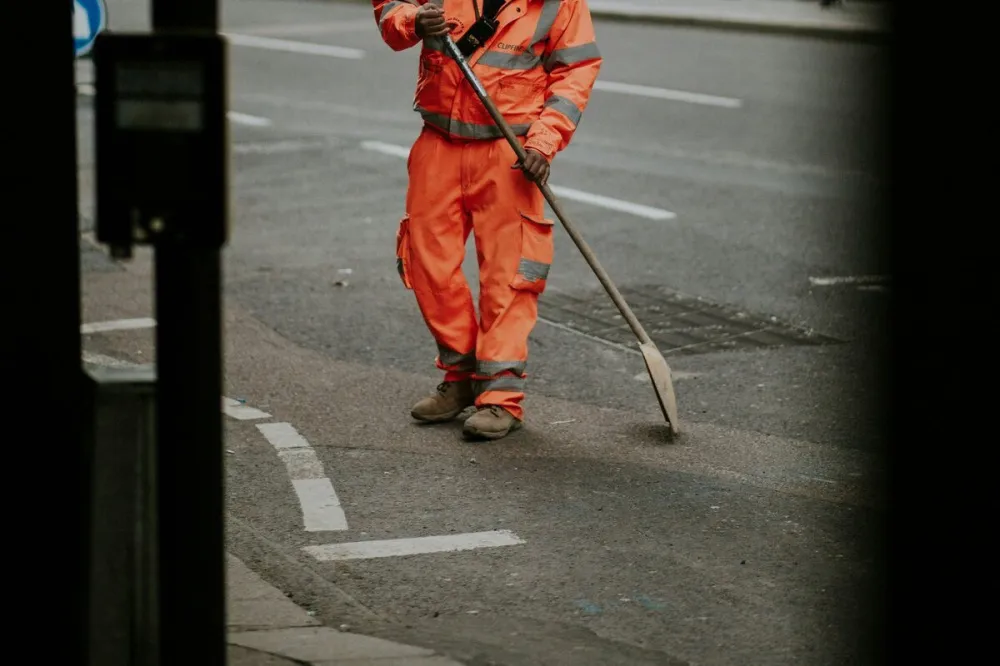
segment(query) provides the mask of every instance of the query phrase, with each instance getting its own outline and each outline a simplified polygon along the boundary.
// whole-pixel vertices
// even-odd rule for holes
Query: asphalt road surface
[[[437,384],[433,343],[394,268],[394,237],[406,188],[405,155],[421,124],[411,109],[417,51],[394,53],[381,42],[367,4],[244,0],[225,2],[224,30],[232,39],[233,235],[225,253],[226,395],[235,400],[226,421],[230,549],[329,624],[433,647],[473,664],[861,664],[860,634],[872,619],[864,589],[873,582],[873,548],[866,539],[883,512],[874,383],[888,284],[871,238],[879,189],[876,125],[881,62],[877,46],[598,22],[597,35],[606,66],[573,145],[554,162],[552,181],[564,196],[565,208],[665,352],[675,373],[684,436],[669,443],[641,360],[605,294],[562,228],[557,230],[556,260],[531,343],[526,429],[496,444],[463,443],[459,424],[419,428],[407,417],[410,404]],[[117,267],[85,243],[84,309],[88,323],[152,316],[149,253]],[[153,358],[151,330],[141,328],[88,334],[87,353],[139,363]],[[82,211],[92,219],[91,100],[80,95]],[[112,29],[147,28],[146,3],[110,1]],[[475,289],[475,256],[471,243],[466,266]],[[340,505],[325,486],[302,480],[328,478]]]

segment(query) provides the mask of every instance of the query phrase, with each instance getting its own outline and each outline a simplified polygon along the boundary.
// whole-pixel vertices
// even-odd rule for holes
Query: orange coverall
[[[410,151],[407,163],[409,179],[405,214],[399,225],[396,241],[397,265],[403,284],[414,291],[421,313],[438,346],[437,367],[445,371],[445,382],[473,378],[478,406],[499,405],[522,421],[528,336],[537,321],[537,299],[542,294],[553,258],[553,221],[544,218],[544,199],[537,187],[513,166],[518,159],[438,38],[427,38],[421,50],[413,109],[422,115],[425,126]],[[568,145],[586,107],[602,62],[586,0],[509,0],[496,16],[499,27],[493,37],[468,58],[469,65],[525,147],[535,149],[549,160]],[[421,42],[415,33],[415,14],[422,1],[373,0],[374,15],[384,41],[399,52]],[[482,0],[443,0],[446,21],[458,23],[451,36],[457,41],[482,11]],[[480,275],[479,322],[476,318],[471,292],[461,268],[469,233],[474,231]]]

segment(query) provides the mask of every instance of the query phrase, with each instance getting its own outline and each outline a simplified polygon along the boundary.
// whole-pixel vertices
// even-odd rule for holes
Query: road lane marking
[[[671,374],[671,378],[674,382],[697,378],[701,376],[702,373],[689,372],[674,370],[672,369]],[[634,381],[648,382],[650,378],[648,372],[642,372],[633,376]]]
[[[616,199],[556,185],[549,185],[552,192],[562,198],[589,204],[598,207],[623,212],[653,220],[666,220],[676,218],[676,214],[666,210]]]
[[[319,561],[334,561],[377,558],[472,550],[482,548],[519,545],[526,542],[509,530],[495,530],[493,531],[437,536],[328,544],[303,547],[303,550]]]
[[[307,42],[286,40],[243,34],[225,33],[225,36],[232,45],[274,51],[322,56],[356,60],[362,59],[366,53],[362,50],[353,48]]]
[[[252,420],[272,417],[268,413],[252,407],[247,406],[241,401],[227,397],[223,397],[222,401],[223,405],[223,410],[226,415],[237,420]]]
[[[242,26],[235,30],[240,34],[271,35],[293,35],[353,33],[369,30],[373,24],[373,19],[369,19],[348,20],[312,23]]]
[[[375,141],[363,141],[361,145],[363,149],[405,159],[409,156],[410,149],[404,146]]]
[[[360,49],[315,43],[266,37],[251,33],[274,32],[292,34],[350,32],[354,29],[348,26],[331,28],[321,24],[313,25],[257,28],[243,28],[241,33],[225,33],[224,35],[232,45],[276,51],[358,60],[365,58],[365,52]],[[665,88],[601,80],[594,83],[594,90],[726,108],[740,108],[743,103],[740,99]]]
[[[90,323],[81,325],[81,334],[87,334],[123,330],[133,330],[151,328],[156,326],[155,319],[149,318],[136,318],[132,319],[124,319]]]
[[[84,363],[94,365],[110,367],[134,367],[136,364],[126,361],[119,360],[105,355],[83,351],[82,354],[82,359]]]
[[[284,140],[260,142],[252,142],[233,144],[232,153],[244,155],[257,154],[267,155],[300,152],[311,149],[321,149],[330,147],[334,145],[330,140],[322,139],[318,140]]]
[[[683,102],[726,108],[739,108],[743,105],[740,99],[656,87],[601,80],[597,80],[594,85],[595,90]]]
[[[248,126],[261,127],[272,126],[272,121],[267,118],[231,111],[227,113],[228,119],[232,122]]]
[[[879,286],[887,284],[890,280],[888,276],[866,275],[868,276],[850,276],[828,277],[808,277],[809,281],[812,286],[828,286],[851,285],[877,285]]]
[[[654,220],[664,220],[676,218],[676,214],[666,210],[595,194],[557,185],[549,185],[552,192],[562,198],[592,205],[598,207],[627,213],[636,216]],[[409,148],[402,146],[376,141],[365,141],[360,144],[363,149],[405,159],[409,154]]]
[[[592,341],[612,348],[622,352],[635,354],[641,356],[641,351],[637,348],[631,348],[615,342],[598,337],[571,327],[564,324],[547,319],[540,316],[536,320],[561,330],[578,335]]]
[[[305,530],[310,532],[319,531],[340,531],[349,529],[347,520],[331,480],[325,475],[322,465],[308,441],[289,423],[281,422],[277,423],[258,424],[257,428],[277,451],[279,456],[285,464],[294,489],[299,500]]]
[[[800,474],[799,476],[804,479],[833,485],[837,485],[837,482],[833,480],[820,477],[805,475]]]

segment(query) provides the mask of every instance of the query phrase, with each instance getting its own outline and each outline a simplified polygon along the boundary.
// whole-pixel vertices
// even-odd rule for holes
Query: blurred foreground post
[[[165,665],[216,665],[226,664],[225,627],[224,480],[221,398],[222,392],[221,247],[212,243],[192,242],[191,238],[166,233],[155,245],[157,380],[158,484],[160,664]],[[152,0],[153,32],[218,33],[218,0]],[[207,218],[219,211],[193,211],[200,219],[177,220],[177,224],[193,229],[199,226],[218,228],[225,220]],[[216,196],[226,198],[224,173],[200,186],[221,189]],[[225,142],[225,117],[222,132],[211,141]],[[185,178],[184,186],[197,188],[200,184]],[[193,165],[175,164],[176,169],[190,169]]]

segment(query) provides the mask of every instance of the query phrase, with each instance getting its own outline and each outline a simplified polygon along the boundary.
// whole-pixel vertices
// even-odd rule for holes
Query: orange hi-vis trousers
[[[454,140],[426,125],[411,149],[407,164],[409,179],[405,214],[397,232],[397,266],[405,286],[413,291],[424,319],[438,346],[437,367],[445,371],[446,382],[473,378],[477,405],[500,405],[522,420],[528,337],[537,320],[537,299],[544,290],[553,255],[553,222],[544,218],[544,200],[538,188],[520,170],[511,168],[518,159],[505,139]],[[470,289],[462,269],[469,232],[474,232],[480,276],[479,317],[478,322]]]

